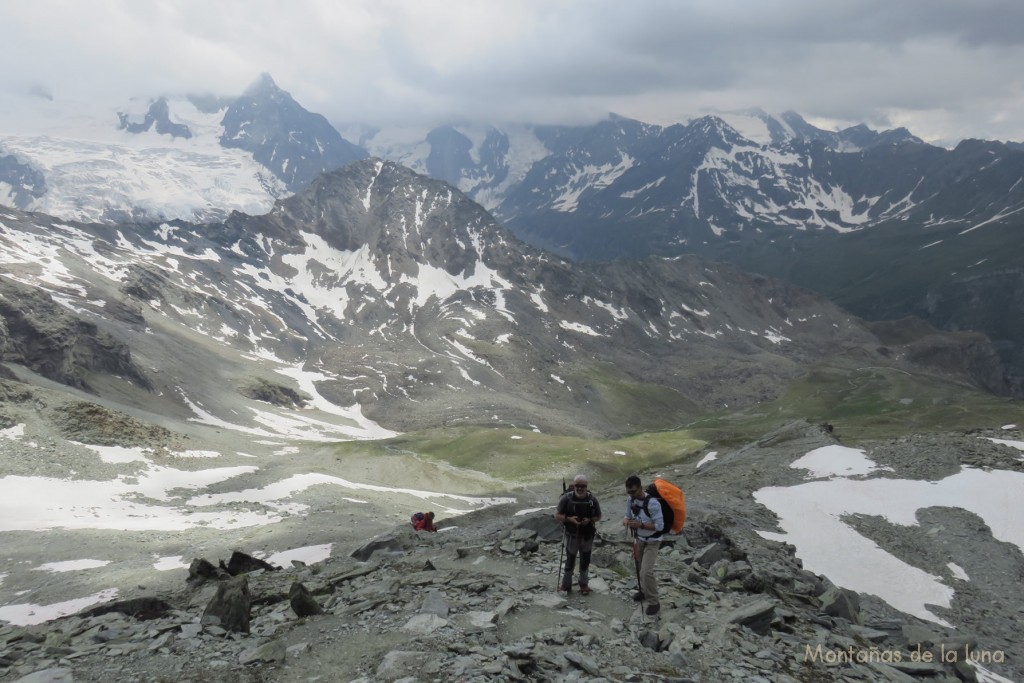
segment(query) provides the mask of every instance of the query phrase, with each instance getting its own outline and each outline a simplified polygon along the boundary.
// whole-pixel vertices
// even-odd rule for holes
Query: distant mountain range
[[[487,212],[448,185],[393,163],[367,158],[325,175],[263,216],[233,215],[221,223],[195,224],[178,221],[132,225],[75,224],[10,209],[0,211],[0,348],[4,362],[22,369],[21,379],[44,378],[89,392],[138,417],[196,420],[262,435],[270,422],[295,421],[358,439],[441,425],[494,423],[557,433],[615,434],[670,427],[720,407],[752,405],[775,397],[810,367],[891,367],[996,392],[1006,391],[993,350],[979,334],[943,335],[906,327],[904,334],[881,333],[809,291],[692,256],[587,264],[569,262],[524,244],[499,226]],[[942,348],[941,358],[923,351]]]
[[[861,316],[876,320],[918,315],[944,329],[974,329],[987,333],[999,348],[1016,392],[1024,388],[1024,322],[1024,297],[1005,294],[1023,289],[1017,233],[1024,213],[1024,152],[1019,144],[967,140],[951,151],[926,144],[904,129],[877,132],[860,125],[836,132],[817,129],[792,111],[776,116],[758,110],[704,117],[665,128],[615,116],[589,126],[448,126],[419,130],[330,125],[322,116],[306,111],[265,74],[242,97],[168,97],[97,117],[60,111],[60,103],[37,101],[59,125],[46,134],[45,116],[32,133],[0,131],[0,199],[12,207],[83,221],[222,221],[233,211],[266,214],[277,200],[305,189],[321,174],[371,156],[401,164],[458,188],[524,241],[576,260],[599,261],[628,257],[698,255],[733,262],[747,270],[782,277],[823,292]]]

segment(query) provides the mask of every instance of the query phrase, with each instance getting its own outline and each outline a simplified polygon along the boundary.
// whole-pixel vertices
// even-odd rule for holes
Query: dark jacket
[[[578,533],[582,538],[592,538],[597,532],[592,520],[602,517],[599,503],[596,497],[588,491],[585,497],[581,499],[576,497],[574,490],[570,489],[559,500],[556,511],[568,517],[576,517],[590,519],[591,523],[581,526],[569,522],[565,524],[566,532],[571,535]]]

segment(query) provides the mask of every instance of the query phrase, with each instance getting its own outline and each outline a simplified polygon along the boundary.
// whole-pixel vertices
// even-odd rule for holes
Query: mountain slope
[[[969,301],[999,301],[1013,273],[995,266],[1001,254],[1015,253],[1024,197],[1024,154],[1013,144],[967,141],[950,151],[926,145],[903,129],[876,132],[859,125],[842,131],[822,131],[791,111],[777,116],[760,111],[725,113],[663,128],[615,116],[591,126],[442,126],[430,131],[351,129],[352,146],[319,115],[307,112],[265,74],[241,97],[158,98],[123,111],[69,111],[65,102],[37,99],[25,121],[7,122],[0,143],[0,199],[16,208],[87,221],[222,220],[234,210],[257,215],[311,182],[316,175],[367,155],[365,149],[457,186],[528,242],[576,259],[597,260],[696,253],[770,275],[792,277],[798,284],[822,291],[866,318],[899,318],[915,314],[946,330],[978,329],[994,338],[1017,392],[1022,390],[1021,334],[1002,314]],[[949,230],[957,230],[956,247],[930,266],[931,257],[946,247],[929,247],[928,258],[914,259],[902,248],[923,249]],[[846,245],[828,239],[834,233],[853,235],[877,226],[871,237],[853,238]],[[895,274],[899,293],[891,297],[883,273]],[[970,296],[961,298],[959,280],[971,273]]]
[[[1018,243],[1024,219],[977,221],[952,220],[922,227],[899,221],[874,227],[855,234],[819,237],[742,255],[738,265],[789,280],[821,292],[857,315],[870,320],[892,320],[914,315],[943,330],[975,330],[988,336],[998,351],[1014,393],[1019,396],[1024,386],[1024,367],[1021,298],[1022,286]]]
[[[852,158],[904,143],[923,144],[904,129],[877,133],[861,126],[837,132],[818,130],[791,111],[778,117],[757,111],[706,117],[665,128],[615,116],[591,126],[537,126],[481,129],[449,126],[406,138],[387,131],[370,131],[359,139],[370,151],[449,181],[492,210],[498,218],[527,240],[587,260],[614,258],[621,255],[670,254],[699,251],[702,245],[756,238],[754,233],[766,229],[786,234],[807,227],[848,230],[872,220],[889,207],[879,192],[865,195],[860,188],[844,189],[853,179],[819,175],[815,169],[823,155]],[[529,160],[513,173],[514,160]],[[448,159],[442,168],[437,159]]]
[[[365,160],[323,177],[264,216],[234,215],[222,223],[195,225],[181,222],[127,226],[68,224],[5,211],[1,257],[6,277],[42,289],[67,308],[127,346],[139,367],[161,369],[145,373],[159,399],[118,379],[107,380],[137,405],[189,415],[201,410],[231,423],[257,408],[239,390],[263,379],[317,397],[312,405],[358,437],[381,433],[366,418],[395,430],[482,421],[535,427],[544,431],[608,434],[671,426],[713,407],[765,401],[815,362],[901,364],[900,358],[880,354],[881,341],[858,320],[807,291],[690,257],[580,266],[528,247],[508,234],[482,209],[449,186],[380,160]],[[963,366],[936,369],[945,376],[999,391],[998,372],[964,372]]]
[[[373,647],[349,643],[347,670],[368,676],[405,636],[393,617],[420,604],[395,596],[392,568],[421,589],[435,575],[528,635],[547,625],[561,653],[566,611],[552,611],[545,590],[514,563],[536,567],[527,532],[504,538],[514,510],[548,522],[560,477],[585,469],[620,496],[623,473],[676,462],[676,480],[698,476],[682,458],[702,447],[700,432],[732,445],[752,423],[777,423],[799,406],[791,387],[822,413],[834,406],[841,430],[859,416],[886,427],[879,464],[932,479],[962,469],[1020,469],[1016,448],[992,441],[1008,430],[942,440],[903,440],[909,422],[920,415],[970,417],[1014,419],[1020,408],[972,389],[1000,390],[992,349],[980,335],[940,333],[915,323],[869,326],[810,291],[689,256],[580,265],[524,245],[453,187],[392,163],[370,158],[325,175],[263,216],[235,214],[217,223],[84,224],[0,209],[0,351],[6,371],[0,379],[0,530],[5,550],[0,567],[0,619],[29,624],[121,597],[165,595],[188,614],[209,603],[211,587],[177,591],[191,560],[251,547],[275,562],[328,556],[357,543],[356,559],[405,548],[392,537],[370,539],[426,507],[441,511],[442,520],[472,510],[501,517],[493,528],[436,535],[456,556],[396,563],[358,584],[339,588],[331,620],[292,621],[277,582],[254,582],[258,634],[278,653],[288,637],[329,623],[367,636],[361,614],[374,611]],[[764,486],[804,483],[788,464],[808,446],[833,444],[832,427],[778,430],[708,466],[690,501],[692,550],[665,551],[664,565],[685,572],[687,585],[665,582],[667,624],[696,607],[706,616],[692,624],[707,648],[672,666],[735,678],[722,653],[736,650],[736,612],[768,593],[787,643],[859,632],[819,613],[833,602],[803,570],[776,530],[792,534],[788,520],[750,498]],[[995,605],[977,619],[963,601],[990,604],[999,589],[963,587],[929,531],[873,518],[842,522],[922,571],[937,572],[963,596],[926,612],[983,634],[985,647],[1013,652],[1015,604]],[[209,671],[207,656],[248,663],[223,667],[230,677],[275,675],[235,639],[207,648],[214,634],[179,614],[153,628],[117,632],[146,648],[144,656],[121,659],[136,677]],[[956,514],[949,533],[976,535],[958,559],[972,576],[1010,575],[1019,562],[995,529],[989,538],[968,514]],[[628,619],[628,544],[614,550],[619,528],[608,518],[607,565],[593,569],[610,593],[594,595],[612,619]],[[3,660],[18,677],[48,663],[35,653],[42,629],[2,627]],[[889,630],[892,647],[914,646],[901,625],[934,628],[867,595],[857,612]],[[96,643],[68,658],[77,678],[109,678],[110,649]],[[68,620],[67,644],[107,632],[119,615]],[[332,563],[328,573],[297,566],[288,576],[341,584],[360,578]],[[635,661],[633,639],[602,651],[602,665]],[[774,659],[749,669],[774,676],[807,671]],[[317,636],[327,656],[287,672],[304,678],[339,652]],[[465,630],[474,633],[499,619],[474,614]],[[695,430],[635,434],[687,422]],[[546,577],[556,553],[547,548],[539,561]],[[906,538],[916,552],[909,560],[894,540]],[[571,673],[572,664],[544,664],[544,671]],[[463,642],[464,630],[437,632]],[[616,441],[584,438],[629,433]],[[908,612],[928,610],[908,598]],[[443,662],[466,664],[454,651]]]
[[[498,198],[490,189],[479,190],[505,224],[525,240],[579,260],[598,260],[695,253],[736,264],[747,270],[785,278],[822,293],[861,316],[875,320],[917,316],[944,330],[975,330],[992,337],[1018,395],[1024,385],[1023,333],[1016,324],[1019,240],[1024,213],[1024,156],[1017,145],[967,139],[951,151],[924,144],[902,129],[877,133],[860,126],[837,132],[821,131],[791,112],[775,117],[757,111],[698,119],[688,124],[659,128],[617,118],[578,129],[532,129],[533,140],[544,147]],[[460,177],[449,170],[445,176],[473,195],[476,166],[466,165]],[[481,138],[467,128],[458,142],[463,158],[472,158]],[[455,135],[427,140],[430,155],[441,154],[437,146]],[[509,159],[515,156],[513,137],[506,137]]]

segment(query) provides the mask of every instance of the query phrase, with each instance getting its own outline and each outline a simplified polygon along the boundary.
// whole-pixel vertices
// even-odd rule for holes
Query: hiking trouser
[[[575,568],[577,553],[580,559],[580,585],[588,585],[588,573],[594,541],[594,537],[585,538],[575,534],[571,534],[567,532],[564,537],[566,554],[563,583],[570,586]]]
[[[657,582],[655,572],[655,565],[660,546],[660,541],[654,541],[642,542],[638,541],[640,557],[639,562],[639,577],[640,589],[649,605],[659,605]]]

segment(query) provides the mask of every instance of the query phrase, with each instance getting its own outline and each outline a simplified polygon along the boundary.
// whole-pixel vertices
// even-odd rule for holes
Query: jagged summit
[[[367,247],[370,252],[394,265],[406,259],[441,268],[450,273],[472,274],[477,261],[483,259],[492,264],[500,257],[499,248],[508,257],[510,251],[533,250],[500,228],[483,208],[446,183],[416,173],[395,163],[373,158],[352,163],[341,169],[321,176],[302,192],[280,203],[275,212],[322,236],[338,249],[354,251]]]
[[[309,112],[300,105],[286,92],[277,86],[269,74],[263,73],[252,86],[227,109],[222,120],[223,131],[219,142],[226,148],[237,148],[251,153],[256,161],[269,169],[293,191],[306,187],[320,173],[338,168],[354,160],[366,157],[366,152],[342,138],[323,116]]]
[[[281,89],[275,82],[270,73],[266,72],[262,72],[243,92],[242,96],[255,98],[259,99],[291,97],[290,94]]]

